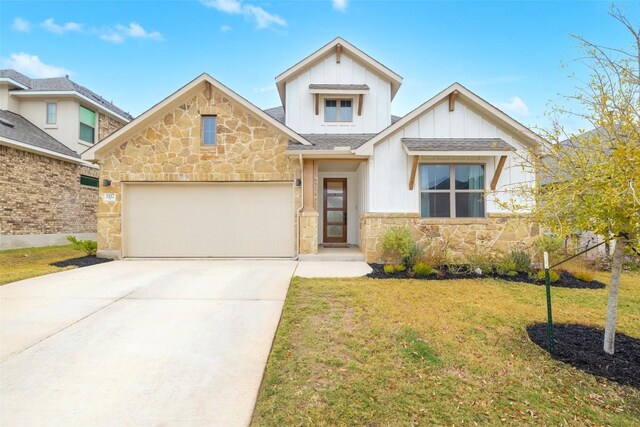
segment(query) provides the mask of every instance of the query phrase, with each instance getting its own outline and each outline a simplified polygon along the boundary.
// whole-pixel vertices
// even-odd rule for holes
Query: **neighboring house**
[[[58,78],[32,79],[13,70],[0,70],[0,249],[61,244],[67,244],[66,236],[72,234],[84,238],[95,238],[99,172],[97,166],[81,160],[80,153],[132,120],[131,116],[86,88],[64,77]]]
[[[542,142],[537,135],[456,82],[402,118],[391,116],[391,103],[402,83],[402,77],[339,37],[275,78],[282,106],[263,111],[204,73],[83,154],[83,158],[101,165],[100,207],[98,215],[98,244],[101,257],[287,257],[318,252],[319,246],[356,244],[369,261],[381,261],[380,238],[385,229],[397,225],[408,225],[419,239],[445,241],[454,253],[463,253],[481,247],[498,252],[532,241],[538,230],[501,208],[498,200],[509,200],[509,186],[536,181],[519,167],[519,158]]]

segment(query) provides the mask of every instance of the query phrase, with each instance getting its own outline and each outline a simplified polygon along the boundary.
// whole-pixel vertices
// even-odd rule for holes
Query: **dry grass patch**
[[[526,325],[546,320],[544,287],[488,279],[480,280],[436,281],[353,279],[294,279],[289,291],[283,316],[270,358],[253,420],[255,425],[329,425],[494,424],[505,423],[523,425],[582,424],[637,425],[640,421],[640,390],[595,377],[553,360],[527,337]],[[607,290],[553,289],[555,318],[557,322],[602,326],[606,308]],[[620,296],[619,331],[640,338],[640,274],[624,274]],[[598,274],[597,280],[607,281],[606,275]]]
[[[71,269],[76,267],[69,267],[61,268],[50,265],[50,263],[77,257],[82,255],[78,251],[73,249],[71,245],[55,246],[0,251],[0,285],[6,284],[12,282],[42,275],[61,271]]]

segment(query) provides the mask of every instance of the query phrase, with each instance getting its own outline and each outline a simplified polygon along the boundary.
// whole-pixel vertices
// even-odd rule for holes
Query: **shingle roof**
[[[15,71],[16,70],[0,70],[0,77],[5,77],[10,78],[28,87],[30,89],[14,89],[14,91],[25,92],[48,91],[74,91],[90,99],[100,105],[104,108],[130,121],[134,118],[128,113],[106,100],[89,89],[80,85],[66,77],[35,79],[31,79]]]
[[[501,151],[515,151],[514,147],[499,138],[402,138],[403,143],[409,151]]]
[[[314,145],[304,145],[297,143],[291,143],[287,148],[297,150],[332,150],[336,147],[350,147],[350,149],[354,149],[358,147],[374,136],[376,134],[303,134],[302,136]]]
[[[310,84],[309,89],[333,90],[369,90],[369,86],[365,84]]]
[[[2,137],[68,156],[80,159],[79,155],[23,117],[17,114],[4,110],[0,110],[0,137]]]

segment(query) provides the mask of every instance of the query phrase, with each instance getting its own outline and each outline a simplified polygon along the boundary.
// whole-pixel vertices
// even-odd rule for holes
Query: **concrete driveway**
[[[115,262],[53,274],[10,284],[0,287],[0,426],[235,426],[249,423],[290,280],[296,266],[294,261],[140,261]]]

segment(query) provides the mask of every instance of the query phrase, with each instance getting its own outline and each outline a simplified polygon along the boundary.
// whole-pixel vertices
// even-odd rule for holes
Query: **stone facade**
[[[123,183],[152,181],[156,182],[293,181],[300,178],[301,172],[299,159],[287,156],[285,152],[289,141],[288,136],[243,107],[235,104],[213,87],[209,92],[203,84],[201,89],[172,110],[158,117],[156,121],[125,141],[101,158],[101,181],[105,179],[112,180],[109,187],[100,186],[100,193],[115,193],[116,202],[105,202],[101,196],[98,211],[98,247],[100,256],[115,257],[121,256],[122,241],[121,216],[121,195]],[[201,115],[213,115],[217,116],[216,146],[206,147],[201,144]],[[301,189],[295,187],[294,210],[300,207]],[[297,223],[291,225],[296,231]]]
[[[386,230],[395,226],[407,226],[412,232],[419,243],[426,244],[435,241],[441,244],[447,243],[447,248],[451,256],[455,258],[478,249],[485,250],[495,253],[509,251],[510,249],[529,246],[539,233],[538,226],[526,223],[523,219],[513,215],[503,214],[489,214],[488,218],[426,219],[415,213],[366,213],[361,216],[360,223],[360,232],[361,250],[365,255],[367,262],[385,262],[381,248],[381,237]]]
[[[119,129],[124,126],[124,123],[113,118],[105,114],[99,113],[98,116],[98,141],[100,141]]]
[[[318,230],[319,212],[302,212],[300,215],[300,254],[313,254],[318,253]]]
[[[98,196],[98,188],[80,185],[80,175],[98,177],[98,170],[88,167],[5,146],[0,146],[0,235],[24,235],[70,233],[92,233],[96,231],[96,212]]]

